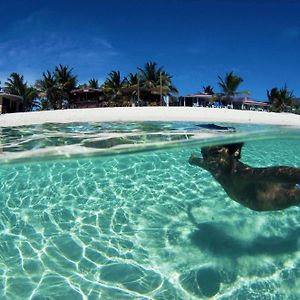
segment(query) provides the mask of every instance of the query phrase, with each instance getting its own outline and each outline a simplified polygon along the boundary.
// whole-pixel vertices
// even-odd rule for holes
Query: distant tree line
[[[63,65],[56,66],[52,72],[48,70],[42,74],[42,78],[36,81],[34,85],[29,85],[24,79],[23,75],[16,73],[12,73],[4,84],[3,91],[12,94],[18,95],[24,97],[25,111],[38,110],[60,109],[71,107],[72,103],[71,91],[77,88],[82,88],[86,87],[96,89],[101,89],[105,98],[110,106],[122,106],[124,102],[139,103],[145,100],[149,103],[154,103],[157,105],[163,105],[162,96],[168,96],[177,95],[178,91],[172,82],[172,76],[154,62],[147,62],[143,68],[138,67],[136,72],[123,77],[119,71],[112,71],[108,74],[106,79],[103,84],[99,84],[99,80],[92,78],[86,83],[78,85],[77,75],[74,74],[73,69]],[[249,95],[249,91],[239,91],[240,84],[243,82],[242,78],[232,72],[228,72],[223,78],[218,75],[220,92],[216,93],[211,85],[203,86],[203,92],[210,95],[213,95],[212,100],[217,100],[221,103],[228,104],[238,95]],[[279,88],[275,87],[267,91],[267,96],[270,106],[270,110],[276,112],[300,112],[300,102],[286,86]]]
[[[172,76],[165,71],[163,67],[158,67],[155,62],[147,62],[143,68],[138,68],[136,73],[130,73],[127,77],[122,77],[119,71],[111,71],[101,86],[96,78],[92,78],[86,84],[78,85],[77,75],[74,74],[73,69],[63,65],[56,66],[53,72],[48,70],[42,74],[42,78],[36,81],[34,85],[29,85],[24,79],[23,75],[16,73],[12,73],[4,84],[3,91],[12,94],[24,97],[25,111],[38,110],[60,109],[71,107],[72,103],[71,91],[78,88],[89,87],[87,88],[101,89],[105,98],[111,106],[115,106],[122,105],[124,101],[132,101],[136,102],[145,99],[149,102],[154,102],[162,105],[162,96],[173,95],[178,94],[178,91],[172,83]]]
[[[212,101],[218,101],[225,104],[230,104],[235,97],[241,95],[247,95],[251,94],[247,91],[238,91],[239,86],[243,81],[243,79],[232,72],[226,74],[224,78],[218,77],[219,81],[218,84],[221,90],[219,93],[215,93],[213,88],[211,85],[203,86],[203,92],[212,96],[213,94]],[[271,111],[276,112],[289,112],[300,113],[300,99],[295,97],[292,91],[289,90],[286,85],[284,87],[280,88],[275,87],[270,90],[267,90],[267,96]]]
[[[267,95],[270,105],[271,110],[275,112],[284,112],[282,111],[291,112],[295,112],[300,113],[300,99],[298,99],[294,96],[293,92],[288,90],[287,86],[285,85],[284,87],[280,88],[280,89],[275,87],[270,90],[267,90]]]

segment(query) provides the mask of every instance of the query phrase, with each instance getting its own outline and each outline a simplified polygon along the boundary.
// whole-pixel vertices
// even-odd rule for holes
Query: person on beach
[[[199,158],[194,155],[190,155],[189,163],[200,167],[210,172],[213,176],[221,185],[230,198],[239,203],[255,211],[268,211],[284,209],[294,205],[300,204],[300,169],[286,166],[278,166],[263,168],[254,168],[239,161],[241,154],[243,143],[237,143],[224,145],[208,147],[203,147],[201,151],[203,158]]]

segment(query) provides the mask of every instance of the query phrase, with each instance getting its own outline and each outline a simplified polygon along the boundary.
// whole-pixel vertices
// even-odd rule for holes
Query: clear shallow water
[[[29,127],[2,130],[3,159],[0,170],[0,299],[196,299],[210,296],[216,299],[300,299],[300,207],[292,207],[283,211],[271,212],[254,212],[232,201],[207,171],[187,164],[190,154],[198,152],[201,145],[240,138],[247,141],[243,150],[242,161],[256,167],[278,165],[300,166],[300,145],[297,132],[285,130],[281,132],[270,127],[237,126],[237,133],[226,134],[218,133],[203,141],[183,138],[157,151],[153,151],[153,140],[144,138],[151,133],[164,132],[163,139],[156,139],[159,143],[174,133],[193,135],[195,130],[194,124],[186,123],[142,124],[97,124],[49,125],[33,129]],[[38,154],[29,162],[19,159],[6,164],[7,154],[50,147],[42,137],[38,144],[32,143],[25,149],[20,146],[25,139],[32,141],[31,133],[34,129],[38,134],[51,140],[54,135],[61,135],[61,144],[54,142],[52,146],[65,145],[67,138],[79,136],[81,140],[70,143],[84,148],[86,141],[93,142],[99,138],[98,134],[109,134],[113,132],[130,133],[136,131],[145,151],[116,154],[108,146],[105,155],[77,156],[68,159],[63,155],[50,157],[46,160]],[[274,130],[260,135],[257,130]]]

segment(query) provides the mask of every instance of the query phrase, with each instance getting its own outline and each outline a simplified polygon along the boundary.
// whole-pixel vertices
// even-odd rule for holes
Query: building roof
[[[22,96],[11,94],[1,91],[0,92],[0,97],[4,97],[12,99],[17,99],[23,101],[24,101],[24,98]]]
[[[197,93],[193,94],[189,94],[184,96],[186,98],[211,98],[212,96],[211,94],[205,93]]]
[[[237,102],[239,102],[243,104],[249,105],[260,106],[268,106],[269,104],[270,103],[254,100],[246,98],[239,98],[232,101]]]
[[[70,92],[75,95],[75,94],[79,94],[84,93],[82,94],[89,93],[102,93],[103,91],[102,89],[98,89],[86,87],[85,88],[75,89]]]
[[[254,100],[244,97],[240,97],[232,100],[234,102],[240,103],[243,104],[257,106],[263,106],[265,107],[269,105],[269,103],[260,101]],[[203,93],[199,92],[201,93],[190,94],[183,96],[186,98],[212,98],[213,95],[207,93]]]

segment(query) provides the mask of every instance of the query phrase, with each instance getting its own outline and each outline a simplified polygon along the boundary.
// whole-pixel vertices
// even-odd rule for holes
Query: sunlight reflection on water
[[[0,198],[2,209],[0,213],[0,299],[129,299],[196,299],[214,296],[219,299],[299,299],[300,271],[300,257],[299,246],[300,220],[299,207],[292,207],[283,211],[261,213],[252,211],[231,200],[209,173],[202,169],[189,166],[187,161],[191,153],[200,151],[200,144],[188,144],[152,151],[105,156],[78,157],[67,159],[32,160],[30,164],[23,161],[16,164],[2,164],[0,171]],[[298,139],[291,134],[292,138],[286,135],[273,139],[252,136],[244,147],[242,161],[254,166],[287,165],[300,167],[300,144]],[[94,130],[98,133],[94,126],[78,125],[83,128],[69,126],[61,131],[89,134]],[[2,141],[18,146],[17,139],[24,139],[27,133],[16,133],[15,140],[2,132]],[[138,125],[132,124],[111,128],[98,124],[99,128],[118,131],[135,130]],[[193,124],[165,124],[168,131],[190,128]],[[150,123],[148,133],[164,127]],[[250,128],[245,127],[240,130],[255,131],[256,127]],[[30,127],[27,134],[30,139]],[[221,141],[225,135],[219,135]]]

